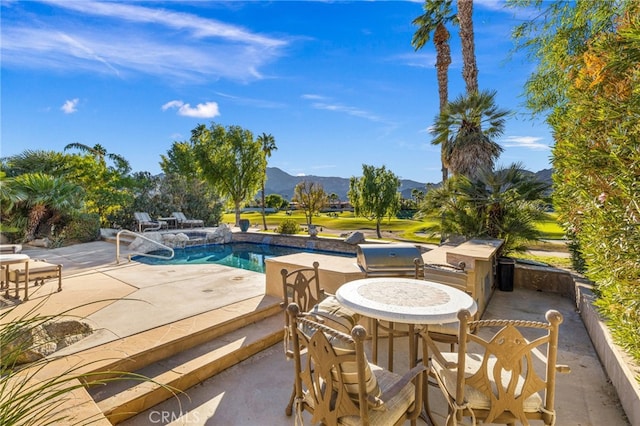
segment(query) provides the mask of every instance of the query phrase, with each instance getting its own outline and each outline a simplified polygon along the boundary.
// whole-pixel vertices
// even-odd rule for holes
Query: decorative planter
[[[250,221],[247,219],[240,219],[239,221],[239,225],[242,232],[246,232],[249,228],[250,224]]]
[[[317,237],[318,233],[318,231],[315,225],[309,225],[308,228],[308,232],[311,238],[312,237]]]

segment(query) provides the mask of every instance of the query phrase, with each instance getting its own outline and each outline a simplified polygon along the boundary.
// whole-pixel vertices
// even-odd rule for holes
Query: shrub
[[[92,214],[82,213],[73,216],[70,222],[63,229],[66,241],[77,242],[89,242],[94,241],[100,237],[100,218],[98,214]]]
[[[295,234],[301,231],[301,229],[297,222],[296,222],[292,219],[286,219],[281,222],[276,231],[277,232],[283,234]]]

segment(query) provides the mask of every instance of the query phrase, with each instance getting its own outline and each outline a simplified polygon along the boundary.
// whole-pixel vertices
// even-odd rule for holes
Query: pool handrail
[[[153,243],[170,252],[170,256],[163,256],[140,252],[132,252],[128,254],[128,259],[130,263],[133,255],[138,255],[150,257],[155,258],[168,260],[173,258],[175,254],[174,250],[170,247],[136,232],[125,229],[118,231],[116,238],[116,264],[120,264],[120,235],[124,233],[125,234],[133,235],[137,238],[142,238],[142,239]]]

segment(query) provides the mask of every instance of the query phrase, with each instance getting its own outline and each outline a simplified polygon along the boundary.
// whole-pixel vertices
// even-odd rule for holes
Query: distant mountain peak
[[[294,189],[297,184],[302,181],[307,181],[316,182],[322,185],[327,194],[336,193],[341,200],[347,200],[347,195],[349,188],[350,178],[336,177],[328,177],[311,175],[293,176],[276,167],[267,167],[266,173],[267,177],[265,188],[265,194],[278,194],[288,200],[293,198]],[[400,191],[403,197],[407,199],[412,198],[412,191],[415,189],[426,192],[428,184],[406,179],[401,179]],[[552,169],[545,169],[533,174],[537,179],[551,184],[551,179]],[[437,183],[432,185],[439,186],[441,183]]]

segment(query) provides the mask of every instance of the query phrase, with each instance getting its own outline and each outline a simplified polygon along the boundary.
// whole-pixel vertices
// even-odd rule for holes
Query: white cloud
[[[207,102],[193,107],[189,104],[179,100],[174,100],[164,104],[161,109],[165,111],[171,108],[176,108],[178,111],[178,115],[199,118],[212,118],[220,115],[218,105],[216,102]]]
[[[50,1],[50,3],[62,8],[70,9],[84,14],[118,19],[133,22],[163,25],[170,28],[190,31],[196,38],[215,37],[266,47],[278,47],[284,45],[285,41],[256,34],[246,30],[241,27],[221,22],[211,19],[205,19],[193,14],[174,12],[160,8],[149,8],[136,5],[107,2],[98,2],[92,1],[74,2],[66,1]]]
[[[385,122],[382,118],[374,114],[364,110],[354,107],[337,104],[331,104],[319,102],[312,103],[313,108],[343,113],[353,116],[366,119],[375,122]]]
[[[262,79],[261,68],[281,57],[290,40],[257,33],[239,26],[201,17],[194,14],[175,12],[156,7],[147,7],[125,3],[82,1],[50,1],[50,6],[73,11],[63,19],[58,18],[59,13],[53,13],[49,16],[39,16],[37,21],[21,15],[19,19],[3,20],[2,38],[3,66],[78,72],[102,73],[126,79],[132,73],[146,74],[174,81],[205,81],[221,78],[242,81]],[[102,30],[98,31],[88,22],[98,22]]]
[[[79,98],[73,98],[75,99],[68,100],[62,105],[60,109],[66,114],[71,114],[77,112],[77,106],[79,102]]]
[[[300,97],[303,99],[314,100],[323,100],[327,98],[323,96],[315,94],[304,94]]]
[[[526,136],[508,136],[500,141],[504,146],[509,147],[523,148],[527,149],[536,150],[548,150],[551,148],[546,144],[540,142],[544,139],[540,137]]]

